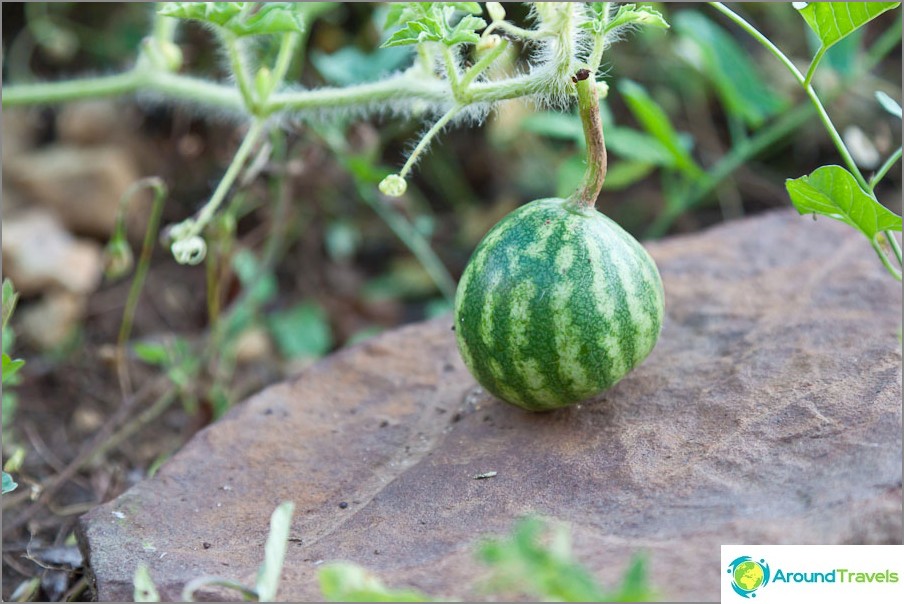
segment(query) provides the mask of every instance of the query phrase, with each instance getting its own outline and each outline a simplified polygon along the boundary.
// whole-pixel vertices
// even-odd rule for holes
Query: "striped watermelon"
[[[539,411],[555,409],[580,402],[612,386],[649,355],[659,336],[664,313],[664,293],[656,264],[640,244],[613,221],[593,208],[583,208],[564,199],[542,199],[527,204],[509,214],[488,233],[475,250],[459,284],[455,302],[455,330],[462,359],[479,383],[495,396],[528,410]]]

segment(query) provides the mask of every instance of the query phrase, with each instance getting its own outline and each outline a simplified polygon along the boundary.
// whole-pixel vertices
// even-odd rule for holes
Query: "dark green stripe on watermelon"
[[[663,316],[663,288],[653,261],[642,247],[616,224],[595,210],[579,210],[558,199],[546,199],[524,205],[497,224],[477,247],[459,285],[455,307],[456,333],[462,356],[475,378],[492,394],[530,410],[553,409],[584,400],[613,385],[649,354],[658,336]]]

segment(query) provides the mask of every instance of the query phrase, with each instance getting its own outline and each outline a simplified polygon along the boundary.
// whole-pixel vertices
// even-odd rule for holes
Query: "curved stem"
[[[464,75],[461,80],[460,85],[462,91],[466,92],[472,81],[486,69],[508,48],[509,44],[508,40],[502,38],[496,46],[485,53]]]
[[[117,361],[120,384],[124,398],[131,395],[131,383],[125,361],[125,345],[130,335],[139,299],[149,268],[152,253],[159,228],[163,208],[167,193],[167,188],[164,182],[158,176],[139,180],[131,186],[123,196],[123,206],[121,210],[123,218],[127,209],[125,201],[129,199],[142,188],[151,188],[154,195],[151,212],[146,229],[138,264],[129,290],[117,339]]]
[[[875,188],[888,172],[902,157],[902,149],[900,146],[886,161],[869,181],[869,191],[873,192]]]
[[[233,74],[235,75],[237,85],[247,108],[253,112],[257,102],[251,87],[248,72],[241,54],[238,40],[236,36],[226,31],[222,31],[223,44],[227,50],[229,57]]]
[[[729,8],[718,2],[710,2],[709,4],[730,19],[750,35],[780,60],[803,88],[813,104],[824,126],[849,170],[863,189],[868,189],[868,184],[846,146],[814,89],[789,58],[764,35],[759,30]]]
[[[398,175],[404,179],[408,173],[416,162],[420,154],[424,151],[431,141],[462,109],[461,105],[455,105],[438,120],[427,132],[421,139],[418,144],[412,152]]]
[[[458,71],[455,59],[452,52],[448,46],[443,45],[442,52],[446,70],[450,85],[456,99],[460,96],[461,90]]]
[[[897,281],[902,281],[902,275],[901,271],[892,265],[887,256],[875,238],[871,238],[870,241],[873,248],[887,270]],[[886,237],[891,243],[892,237],[889,233]]]
[[[194,221],[191,229],[186,233],[185,237],[197,236],[210,220],[224,199],[257,142],[263,132],[265,123],[263,120],[254,120],[251,125],[242,143],[210,199],[203,207]]]
[[[823,56],[828,49],[824,46],[821,46],[812,60],[802,84],[805,88],[809,86],[815,74],[817,67]]]
[[[291,32],[282,38],[277,58],[274,66],[273,73],[272,85],[268,93],[268,98],[270,93],[281,85],[285,78],[292,61],[302,40],[302,36],[295,32]]]
[[[607,170],[607,156],[603,131],[599,108],[599,101],[593,76],[589,70],[583,69],[575,75],[578,100],[578,106],[587,147],[587,166],[582,183],[569,199],[582,208],[590,208],[594,207],[604,182]]]

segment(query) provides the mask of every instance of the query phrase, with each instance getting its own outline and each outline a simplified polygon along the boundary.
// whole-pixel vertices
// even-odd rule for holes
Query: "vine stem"
[[[415,148],[409,156],[399,174],[400,178],[405,178],[416,162],[421,153],[425,150],[432,140],[462,109],[462,105],[455,105],[440,118],[427,132],[421,139]]]
[[[579,112],[587,145],[587,166],[582,183],[569,199],[581,208],[588,209],[594,207],[604,182],[607,170],[607,155],[599,106],[599,100],[596,90],[594,77],[588,69],[580,69],[574,77],[577,91]]]
[[[900,146],[886,161],[869,181],[869,189],[871,193],[888,172],[902,157],[902,149]]]
[[[846,146],[817,94],[805,77],[782,51],[754,26],[720,2],[710,2],[709,4],[730,19],[750,35],[780,60],[803,88],[813,104],[826,130],[829,134],[844,162],[859,184],[864,190],[868,189],[868,184]]]
[[[123,200],[128,200],[138,191],[143,188],[150,188],[154,195],[151,212],[145,234],[139,259],[133,279],[129,290],[117,339],[116,355],[120,385],[124,397],[131,395],[131,382],[125,360],[125,345],[130,335],[140,295],[146,279],[167,193],[167,188],[164,182],[158,176],[139,180],[131,186],[123,196]],[[125,202],[120,212],[126,213]]]
[[[875,199],[872,188],[859,169],[817,94],[810,81],[821,56],[818,52],[812,63],[807,76],[803,75],[785,54],[754,26],[720,2],[709,2],[711,6],[734,22],[778,58],[804,89],[807,95],[816,109],[819,117],[834,143],[839,153],[860,187]],[[900,247],[890,231],[882,231],[900,264],[901,260],[901,254]],[[884,253],[879,254],[887,269],[890,265]],[[901,271],[890,271],[896,279],[901,280]],[[874,242],[874,247],[879,251],[878,244]]]
[[[210,220],[225,198],[228,192],[264,130],[265,120],[254,119],[240,146],[210,199],[203,207],[194,220],[192,228],[186,232],[185,237],[197,236],[203,228]]]

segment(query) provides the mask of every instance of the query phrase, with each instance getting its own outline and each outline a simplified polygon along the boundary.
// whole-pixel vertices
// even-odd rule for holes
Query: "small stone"
[[[92,241],[76,239],[66,231],[54,215],[44,209],[32,209],[14,216],[4,217],[2,244],[4,273],[12,279],[18,291],[27,297],[52,289],[61,289],[72,293],[85,294],[93,292],[99,284],[102,276],[102,257],[100,245]]]
[[[109,141],[124,130],[132,130],[123,128],[123,117],[127,114],[122,109],[117,107],[115,102],[108,100],[102,99],[63,104],[56,121],[57,134],[60,140],[81,145],[94,145]]]
[[[210,549],[212,546],[212,544],[208,542],[204,542],[203,541],[202,546],[206,551],[206,549]]]
[[[340,509],[344,509],[348,508],[348,503],[344,501],[343,501],[339,503],[339,507]]]
[[[267,331],[261,327],[255,327],[243,331],[236,341],[235,348],[236,362],[240,364],[244,364],[262,360],[269,358],[273,353],[273,344]]]
[[[28,201],[40,204],[53,210],[72,233],[107,238],[112,234],[116,222],[121,197],[141,176],[135,162],[124,148],[113,146],[86,148],[61,144],[58,144],[16,156],[6,162],[4,174]],[[141,236],[150,206],[150,192],[142,189],[130,199],[127,220],[132,236]]]
[[[71,339],[84,314],[86,303],[85,296],[64,291],[51,291],[39,301],[22,309],[18,324],[23,338],[42,350],[54,350],[68,343]]]

